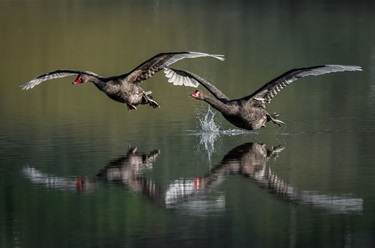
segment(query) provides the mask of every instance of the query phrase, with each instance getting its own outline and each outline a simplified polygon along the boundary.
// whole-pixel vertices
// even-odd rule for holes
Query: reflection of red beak
[[[77,190],[80,191],[83,189],[83,181],[79,178],[77,178],[76,181],[75,180]]]
[[[199,189],[200,187],[200,178],[194,178],[193,183],[194,181],[194,189]]]
[[[199,97],[198,96],[199,90],[196,90],[191,96],[195,98]]]

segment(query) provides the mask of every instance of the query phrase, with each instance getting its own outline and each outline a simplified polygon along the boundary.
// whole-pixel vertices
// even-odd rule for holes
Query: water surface
[[[0,247],[177,247],[373,247],[375,226],[375,157],[373,151],[375,144],[375,65],[374,4],[370,1],[298,1],[110,1],[49,2],[43,1],[1,1],[0,6],[0,70],[2,77],[0,95]],[[337,73],[301,79],[281,92],[268,107],[271,112],[277,111],[286,125],[281,127],[270,124],[264,129],[252,132],[235,129],[218,114],[206,120],[207,106],[188,97],[195,89],[171,86],[161,73],[142,84],[143,89],[152,91],[161,108],[155,110],[143,105],[136,111],[128,112],[125,106],[110,100],[91,84],[72,86],[70,78],[46,82],[29,91],[21,91],[18,86],[45,72],[66,68],[89,70],[107,76],[125,73],[156,53],[181,50],[226,54],[226,62],[205,58],[178,62],[173,67],[188,69],[211,81],[230,97],[236,98],[249,94],[270,80],[290,69],[321,64],[346,64],[363,66],[364,72]]]

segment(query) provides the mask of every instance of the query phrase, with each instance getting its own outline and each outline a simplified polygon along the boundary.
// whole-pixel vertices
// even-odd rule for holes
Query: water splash
[[[223,135],[233,136],[252,133],[253,134],[258,134],[258,132],[256,131],[252,131],[236,129],[220,130],[219,126],[215,123],[214,118],[216,113],[212,110],[210,106],[208,105],[207,113],[206,113],[204,117],[199,119],[200,127],[197,129],[200,130],[194,134],[201,135],[202,139],[206,139],[211,141],[215,141],[215,140],[218,136]]]
[[[207,112],[203,118],[203,119],[198,120],[200,121],[200,126],[201,134],[200,145],[203,145],[207,153],[209,164],[211,164],[211,157],[213,153],[215,150],[214,144],[216,139],[220,136],[220,130],[217,124],[215,123],[214,118],[215,114],[212,110],[210,106],[209,105]]]
[[[210,106],[209,106],[206,114],[203,119],[198,120],[200,121],[201,129],[203,133],[219,133],[219,128],[214,121],[214,118],[215,114],[212,110]]]
[[[208,109],[204,116],[199,118],[199,124],[196,130],[192,132],[192,135],[200,136],[200,141],[199,145],[204,147],[205,151],[207,151],[207,155],[209,163],[211,164],[211,157],[215,150],[215,143],[218,138],[222,135],[234,136],[243,134],[250,133],[249,131],[236,129],[220,130],[219,125],[215,123],[215,119],[214,118],[216,114],[208,104]]]

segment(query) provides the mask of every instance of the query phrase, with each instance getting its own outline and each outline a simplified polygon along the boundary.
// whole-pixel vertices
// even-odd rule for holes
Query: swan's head
[[[89,79],[88,75],[84,74],[81,74],[77,76],[77,77],[73,82],[73,84],[80,84],[85,83],[89,81]]]
[[[203,98],[204,96],[202,91],[198,90],[196,90],[191,96],[196,99],[199,100],[203,100]]]

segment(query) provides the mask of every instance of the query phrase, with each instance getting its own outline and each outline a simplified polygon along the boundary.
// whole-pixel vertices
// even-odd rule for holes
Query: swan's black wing
[[[197,75],[192,73],[185,70],[180,70],[172,68],[165,68],[165,73],[167,78],[169,78],[168,82],[170,82],[174,84],[175,85],[184,85],[189,86],[196,87],[200,84],[204,87],[215,97],[219,100],[223,102],[228,102],[229,98],[213,85]]]
[[[140,83],[145,80],[149,79],[151,77],[156,73],[161,70],[178,61],[187,58],[211,57],[224,61],[224,55],[214,55],[205,53],[195,52],[170,52],[168,53],[161,53],[156,55],[148,60],[144,62],[129,73],[122,75],[128,82],[136,83]]]
[[[67,69],[65,70],[58,70],[44,74],[35,78],[27,83],[23,85],[21,85],[22,89],[23,90],[27,90],[31,89],[37,85],[45,81],[54,79],[59,78],[61,78],[74,75],[85,74],[91,75],[97,77],[99,77],[100,76],[90,71],[86,71],[72,70]]]
[[[241,99],[242,100],[247,100],[255,98],[264,102],[270,102],[272,98],[276,96],[278,92],[279,92],[285,87],[295,81],[301,78],[308,76],[316,76],[328,73],[336,72],[351,71],[362,71],[362,68],[358,66],[336,65],[320,65],[318,66],[309,67],[307,68],[293,69],[283,74],[265,85],[252,94]]]

